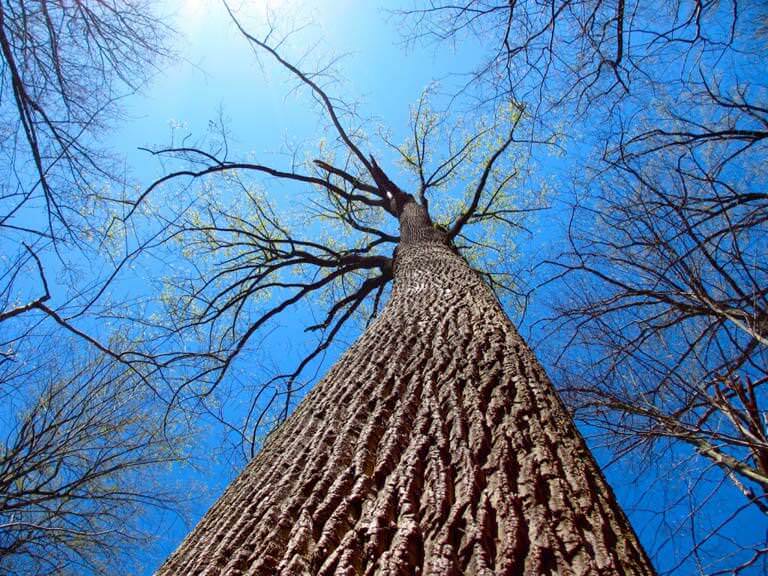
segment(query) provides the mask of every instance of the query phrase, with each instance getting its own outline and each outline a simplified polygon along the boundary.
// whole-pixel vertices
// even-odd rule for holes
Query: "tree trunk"
[[[540,365],[500,307],[494,295],[449,246],[421,206],[409,202],[401,215],[401,241],[395,261],[393,294],[382,313],[298,407],[161,568],[158,575],[341,575],[652,574],[653,570],[630,525]]]

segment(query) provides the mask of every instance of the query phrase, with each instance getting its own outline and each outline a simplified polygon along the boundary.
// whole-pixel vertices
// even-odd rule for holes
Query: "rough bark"
[[[395,261],[393,294],[384,311],[311,392],[161,568],[158,575],[337,575],[652,574],[653,570],[634,533],[543,370],[500,307],[493,294],[448,245],[419,206],[409,202],[401,218],[401,241]]]

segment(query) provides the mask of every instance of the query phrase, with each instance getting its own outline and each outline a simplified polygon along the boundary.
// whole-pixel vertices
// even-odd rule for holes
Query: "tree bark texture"
[[[395,261],[393,293],[383,312],[302,402],[159,571],[158,575],[428,575],[653,574],[653,570],[630,525],[543,370],[485,284],[443,240],[420,206],[410,203],[401,217],[401,241]]]

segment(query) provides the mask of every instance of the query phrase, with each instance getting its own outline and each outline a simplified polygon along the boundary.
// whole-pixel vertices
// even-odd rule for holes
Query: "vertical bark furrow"
[[[474,576],[538,574],[653,574],[652,568],[582,440],[540,366],[504,314],[490,290],[445,243],[444,236],[407,203],[394,270],[394,291],[382,314],[303,401],[293,416],[268,438],[262,450],[160,570],[159,575],[386,575]]]

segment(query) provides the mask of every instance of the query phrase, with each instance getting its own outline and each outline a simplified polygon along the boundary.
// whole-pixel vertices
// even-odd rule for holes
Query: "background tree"
[[[168,55],[162,40],[169,30],[145,3],[119,1],[79,3],[53,1],[5,2],[0,7],[0,48],[2,55],[0,117],[2,168],[0,175],[0,232],[5,250],[0,271],[1,322],[8,322],[22,314],[43,314],[63,328],[86,339],[93,346],[108,351],[95,337],[88,338],[75,319],[86,314],[107,288],[101,279],[89,276],[90,286],[75,286],[70,294],[55,292],[66,290],[66,277],[77,278],[86,252],[92,262],[105,254],[106,234],[120,233],[108,228],[114,212],[125,208],[126,174],[98,139],[118,111],[117,101],[134,91],[151,76],[155,59]],[[52,268],[57,281],[49,283],[45,272]]]
[[[131,559],[137,560],[136,548],[147,548],[152,537],[146,515],[147,508],[178,511],[181,499],[176,486],[168,481],[164,469],[183,458],[185,440],[174,426],[163,427],[150,391],[126,368],[103,356],[83,357],[78,340],[71,340],[57,348],[58,354],[38,350],[38,362],[15,363],[7,359],[0,364],[3,406],[1,423],[5,432],[0,454],[0,567],[5,573],[21,575],[56,574],[112,574],[119,564],[127,571]]]
[[[764,176],[757,167],[762,150],[726,140],[707,144],[681,131],[682,142],[672,142],[648,159],[627,153],[619,167],[624,177],[617,188],[617,170],[594,182],[602,192],[574,218],[570,249],[556,265],[568,273],[562,287],[568,287],[572,298],[561,310],[557,329],[574,333],[573,352],[564,363],[563,382],[575,407],[594,425],[604,432],[602,439],[621,455],[640,448],[645,452],[664,450],[672,440],[690,447],[674,459],[691,459],[689,468],[697,472],[698,482],[691,482],[695,494],[716,476],[709,468],[716,465],[745,498],[727,518],[716,521],[725,525],[737,518],[740,511],[752,507],[766,515],[766,422],[765,418],[766,348],[766,270],[761,256],[765,251],[765,225],[768,206]],[[702,520],[700,532],[692,533],[695,554],[705,572],[723,570],[721,555],[706,548],[718,528]],[[762,538],[749,543],[743,535],[740,542],[754,551],[735,564],[744,568],[761,565],[765,547]],[[695,503],[690,513],[699,515],[701,504]],[[709,465],[696,462],[692,455],[702,456]],[[675,525],[673,531],[687,530],[685,526]]]
[[[110,184],[122,184],[110,160],[96,138],[117,111],[116,101],[140,86],[151,75],[153,59],[167,54],[162,40],[168,29],[155,16],[147,3],[121,0],[89,3],[46,1],[4,2],[0,8],[0,46],[3,62],[2,81],[4,88],[0,103],[0,120],[3,132],[2,145],[5,167],[0,222],[6,235],[12,230],[51,240],[77,240],[92,227],[85,218],[99,202],[122,200],[111,195]],[[19,221],[29,222],[35,211],[41,212],[31,228]]]
[[[104,319],[119,298],[109,285],[133,248],[128,227],[112,218],[125,212],[128,176],[122,162],[104,143],[105,130],[120,116],[119,101],[142,86],[154,72],[154,64],[168,55],[165,39],[170,29],[158,19],[151,3],[116,0],[94,2],[34,1],[0,2],[0,350],[0,522],[0,572],[17,574],[61,574],[110,573],[133,554],[138,541],[147,546],[152,507],[158,512],[178,503],[170,485],[162,490],[156,480],[179,460],[184,438],[171,418],[163,434],[163,414],[149,388],[150,378],[122,354],[138,345],[129,335],[138,333],[123,325],[116,339]]]
[[[757,252],[763,252],[761,222],[766,202],[757,193],[751,201],[736,193],[729,200],[722,193],[717,201],[693,191],[642,180],[631,197],[604,201],[595,217],[602,231],[601,240],[574,230],[573,251],[558,264],[577,277],[564,283],[572,297],[558,325],[575,324],[574,350],[583,350],[570,358],[562,381],[573,404],[603,433],[602,440],[622,455],[636,449],[664,450],[669,441],[685,443],[692,449],[681,452],[687,460],[694,453],[720,469],[745,497],[734,513],[752,505],[765,515],[765,346],[761,319],[764,315],[765,271]],[[700,490],[714,476],[706,465],[692,489]],[[719,557],[700,553],[706,571],[718,566]],[[756,554],[746,559],[745,567],[756,561],[764,548],[760,540],[752,544]],[[694,534],[696,547],[710,535],[701,521],[703,534]],[[693,461],[690,468],[701,469],[701,464]],[[601,280],[596,284],[588,280],[591,275]],[[690,513],[699,514],[698,503]]]

